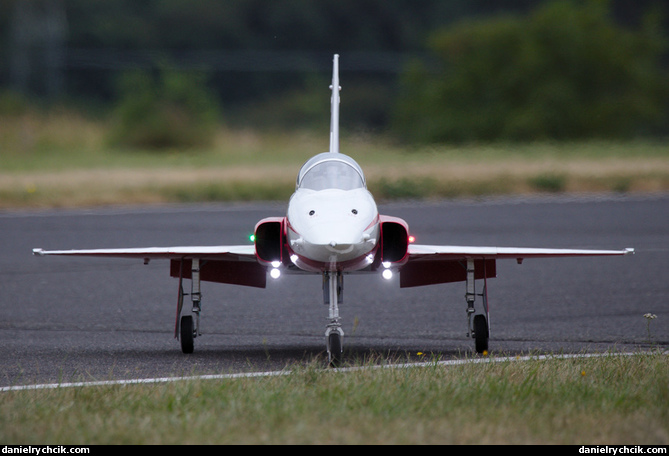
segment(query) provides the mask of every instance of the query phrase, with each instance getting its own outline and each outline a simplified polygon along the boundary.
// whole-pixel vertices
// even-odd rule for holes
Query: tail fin
[[[331,117],[330,140],[330,152],[335,153],[339,153],[339,116],[340,92],[341,88],[339,84],[339,55],[335,53],[333,61],[333,69],[332,84],[329,88],[332,90],[331,105]]]

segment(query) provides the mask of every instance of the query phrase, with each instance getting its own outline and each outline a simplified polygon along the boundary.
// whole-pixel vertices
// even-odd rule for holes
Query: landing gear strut
[[[181,316],[185,294],[183,290],[183,259],[181,262],[180,269],[177,310],[177,323],[175,329],[175,338],[179,339],[181,343],[182,352],[186,354],[193,353],[194,347],[194,339],[201,334],[199,328],[201,305],[200,278],[200,260],[195,257],[192,261],[191,272],[191,291],[192,311],[193,315],[187,315]]]
[[[488,351],[489,331],[489,313],[487,295],[487,283],[485,271],[485,262],[483,263],[484,271],[484,283],[483,292],[477,295],[475,290],[475,268],[473,259],[467,259],[467,265],[466,288],[466,294],[468,325],[468,337],[474,338],[475,342],[475,349],[477,353],[482,354]],[[474,303],[477,296],[482,297],[485,314],[481,314],[475,315]]]
[[[326,344],[329,364],[333,367],[337,367],[341,364],[343,349],[342,341],[344,333],[341,327],[338,305],[342,303],[343,299],[343,276],[341,272],[323,272],[323,287],[324,303],[329,306],[329,322],[326,328],[325,337],[326,335]]]

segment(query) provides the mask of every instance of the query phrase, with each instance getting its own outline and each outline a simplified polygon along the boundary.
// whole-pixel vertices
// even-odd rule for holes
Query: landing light
[[[270,277],[273,279],[277,279],[281,276],[281,272],[279,268],[281,264],[281,262],[276,260],[271,262],[272,268],[270,271]]]
[[[389,280],[393,277],[393,273],[391,269],[390,270],[391,263],[389,262],[383,262],[382,264],[384,268],[383,272],[382,273],[382,277],[387,280]]]
[[[411,235],[408,238],[408,242],[410,243],[414,243],[415,241],[415,237]]]

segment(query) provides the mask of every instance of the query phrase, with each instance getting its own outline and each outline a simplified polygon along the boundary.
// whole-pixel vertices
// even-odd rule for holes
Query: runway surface
[[[203,282],[202,337],[196,338],[194,354],[185,356],[173,336],[178,281],[169,277],[169,262],[153,261],[148,266],[134,260],[48,257],[32,257],[32,247],[51,249],[236,244],[245,244],[257,221],[263,217],[284,215],[286,205],[249,203],[27,212],[0,212],[0,344],[1,386],[41,383],[161,377],[282,369],[286,365],[323,358],[327,307],[323,305],[320,276],[284,276],[263,290]],[[545,259],[497,262],[498,277],[488,281],[491,316],[491,349],[492,353],[633,351],[669,345],[669,195],[639,196],[517,197],[435,202],[409,202],[380,205],[381,213],[405,218],[418,243],[530,247],[637,249],[634,256],[607,258]],[[345,276],[344,304],[340,308],[345,334],[345,358],[358,358],[390,353],[402,359],[419,359],[418,352],[449,358],[473,353],[473,341],[466,337],[465,289],[463,283],[404,289],[377,276]],[[651,321],[643,317],[648,312],[658,317]]]

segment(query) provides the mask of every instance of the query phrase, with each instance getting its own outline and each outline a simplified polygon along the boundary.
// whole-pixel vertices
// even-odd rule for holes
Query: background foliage
[[[327,125],[327,91],[332,53],[341,53],[346,105],[342,120],[345,128],[386,131],[419,141],[447,141],[667,134],[667,54],[665,46],[668,11],[660,11],[646,21],[654,6],[666,4],[660,0],[468,0],[193,0],[4,0],[0,7],[0,89],[20,90],[42,102],[69,100],[99,112],[114,112],[117,127],[132,116],[133,106],[127,90],[119,91],[118,80],[128,73],[158,74],[167,66],[174,77],[191,80],[192,99],[206,97],[220,106],[221,120],[229,124],[297,128]],[[174,101],[166,102],[163,90],[162,107],[151,107],[167,128],[176,111]],[[30,9],[38,21],[31,23],[18,13]],[[148,97],[133,95],[136,104]],[[155,137],[150,143],[159,144],[164,140]]]
[[[113,112],[114,126],[111,133],[111,141],[116,144],[153,149],[179,147],[183,148],[211,145],[219,117],[218,106],[207,87],[205,78],[202,73],[192,74],[164,69],[156,75],[141,71],[124,74],[120,79],[119,88],[120,98]]]
[[[605,2],[588,2],[582,5],[562,1],[547,4],[526,16],[514,15],[464,22],[446,30],[437,32],[431,37],[430,47],[439,62],[441,71],[429,71],[417,64],[405,75],[403,99],[399,103],[396,126],[412,139],[434,141],[571,139],[593,137],[630,137],[659,127],[666,118],[669,85],[660,64],[664,46],[656,16],[649,15],[639,30],[624,29],[612,20]]]

